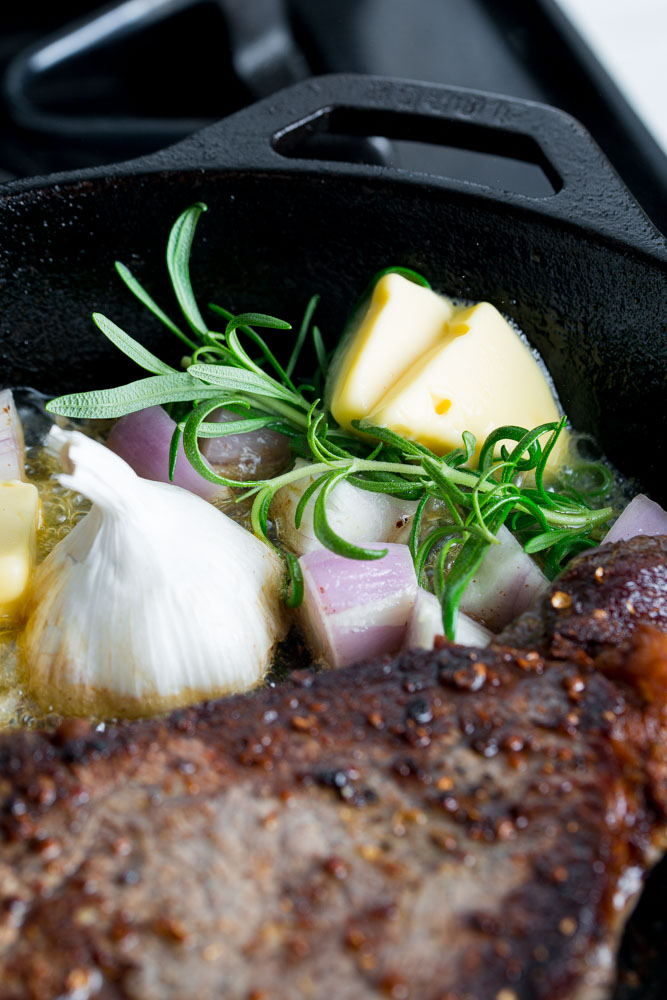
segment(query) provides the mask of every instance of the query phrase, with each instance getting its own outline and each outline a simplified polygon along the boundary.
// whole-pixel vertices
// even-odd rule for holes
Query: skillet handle
[[[591,136],[576,119],[550,106],[468,90],[362,75],[339,74],[312,78],[248,107],[145,160],[145,166],[154,169],[252,169],[311,173],[330,172],[365,175],[378,171],[385,177],[463,193],[515,207],[579,229],[667,258],[667,243],[630,193]],[[480,184],[393,167],[346,162],[322,163],[322,154],[313,159],[303,154],[303,138],[315,132],[326,133],[339,119],[342,131],[365,137],[382,136],[498,153],[539,165],[554,191],[540,196],[493,190]]]

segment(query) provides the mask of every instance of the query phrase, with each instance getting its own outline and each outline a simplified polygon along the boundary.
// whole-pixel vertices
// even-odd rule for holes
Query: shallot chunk
[[[658,504],[643,494],[638,494],[630,502],[607,533],[603,539],[603,543],[626,540],[637,535],[667,535],[667,512]]]
[[[460,604],[461,610],[493,631],[498,632],[530,607],[548,587],[549,581],[542,571],[507,528],[503,525],[497,535],[500,544],[489,547],[479,568],[464,592]]]
[[[23,434],[21,423],[16,408],[11,389],[2,389],[0,393],[0,481],[17,480],[24,480],[24,462],[25,458]]]
[[[372,544],[367,548],[387,548],[387,555],[377,560],[361,560],[345,558],[322,548],[303,555],[299,560],[304,578],[304,600],[301,610],[301,622],[313,652],[324,659],[330,667],[341,667],[371,656],[397,651],[403,645],[418,589],[412,558],[406,545],[391,543],[386,545]]]
[[[338,483],[328,499],[327,508],[328,521],[334,532],[351,543],[366,545],[371,542],[402,542],[409,534],[409,524],[417,505],[416,501],[401,500],[384,493],[369,492],[358,488],[346,481]],[[271,511],[277,525],[280,539],[290,549],[300,555],[322,548],[322,544],[316,537],[313,522],[313,512],[319,490],[311,497],[305,507],[299,527],[295,526],[295,513],[303,492],[313,481],[313,477],[306,477],[283,487],[277,492],[272,504]],[[306,465],[301,459],[296,461],[295,468]]]
[[[199,474],[191,465],[184,452],[182,440],[179,445],[173,480],[169,480],[169,452],[171,439],[176,426],[174,421],[161,406],[157,405],[121,417],[113,426],[106,443],[108,447],[126,461],[137,474],[145,479],[167,483],[171,482],[209,501],[227,492],[226,488],[209,481]]]
[[[289,463],[291,455],[290,443],[287,436],[270,428],[264,428],[254,431],[211,438],[203,438],[200,442],[200,449],[209,465],[217,472],[230,479],[247,480],[271,478],[281,473]],[[241,419],[238,414],[220,407],[207,417],[207,423],[234,421]]]
[[[432,649],[436,638],[444,635],[441,605],[435,595],[420,587],[417,596],[406,634],[405,649]],[[458,644],[482,648],[488,645],[493,636],[492,632],[460,611],[457,616],[455,640]]]
[[[169,447],[176,424],[161,406],[153,406],[123,417],[114,424],[106,445],[122,458],[143,478],[155,481],[172,482],[210,501],[231,495],[227,487],[211,482],[197,472],[190,464],[180,441],[173,480],[169,480]],[[285,436],[265,427],[258,431],[200,440],[200,449],[205,462],[218,474],[231,479],[269,478],[280,472],[290,459],[289,441]],[[207,422],[213,423],[239,419],[237,415],[219,408],[210,415]]]

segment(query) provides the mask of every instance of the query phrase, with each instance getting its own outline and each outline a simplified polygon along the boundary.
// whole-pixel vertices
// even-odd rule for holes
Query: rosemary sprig
[[[312,322],[319,297],[312,296],[284,366],[259,329],[281,336],[292,327],[286,322],[257,312],[235,315],[222,306],[211,305],[211,312],[227,321],[222,333],[209,328],[198,306],[191,282],[190,255],[198,219],[207,206],[197,203],[181,214],[173,226],[167,246],[167,265],[177,303],[190,331],[182,331],[122,263],[115,266],[123,281],[141,303],[191,350],[180,372],[160,360],[104,315],[93,315],[102,334],[151,375],[122,387],[59,397],[47,405],[49,412],[77,418],[117,417],[156,404],[180,403],[179,417],[170,447],[170,476],[173,472],[180,438],[190,463],[205,479],[241,491],[237,500],[253,498],[251,522],[254,533],[282,554],[287,570],[285,601],[294,607],[302,600],[303,584],[298,560],[271,537],[269,517],[272,500],[280,489],[299,480],[307,480],[296,513],[297,527],[309,500],[315,496],[313,526],[320,543],[340,555],[358,559],[379,559],[386,551],[353,545],[335,533],[327,519],[327,500],[343,480],[360,489],[418,501],[409,544],[420,583],[432,559],[434,588],[442,604],[446,634],[454,639],[456,614],[462,594],[506,520],[526,540],[525,551],[544,555],[546,571],[555,573],[573,553],[593,543],[588,536],[611,516],[611,508],[595,510],[572,488],[567,496],[544,487],[546,462],[564,426],[564,420],[530,429],[508,425],[497,429],[483,443],[477,468],[470,466],[476,443],[472,434],[464,432],[461,446],[443,456],[382,426],[352,422],[363,435],[353,436],[339,427],[314,394],[321,386],[329,360],[320,331]],[[307,459],[307,463],[266,481],[239,481],[214,473],[201,454],[199,439],[256,430],[268,426],[289,436],[293,453]],[[299,359],[310,334],[319,366],[310,386],[297,381]],[[426,512],[437,503],[448,513],[424,531]],[[239,419],[224,422],[210,421],[211,414],[220,407],[232,410]],[[428,287],[427,279],[404,268],[389,269],[399,273]],[[456,546],[460,547],[447,574],[446,564]]]

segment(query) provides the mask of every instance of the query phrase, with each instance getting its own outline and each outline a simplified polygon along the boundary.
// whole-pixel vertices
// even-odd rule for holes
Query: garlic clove
[[[176,486],[140,479],[121,458],[84,435],[53,428],[50,438],[61,450],[62,461],[70,471],[60,476],[60,482],[94,500],[92,509],[54,549],[36,571],[29,599],[29,615],[23,642],[33,696],[44,707],[71,714],[139,716],[252,687],[262,680],[271,662],[275,646],[287,630],[287,618],[281,599],[283,568],[280,559],[267,546],[206,501]]]

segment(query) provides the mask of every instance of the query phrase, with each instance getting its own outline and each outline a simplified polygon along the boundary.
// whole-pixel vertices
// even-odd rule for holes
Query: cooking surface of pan
[[[516,321],[544,357],[573,426],[594,434],[611,460],[660,500],[667,431],[664,403],[667,372],[667,245],[625,190],[592,141],[576,122],[552,109],[471,92],[363,77],[333,77],[313,80],[272,97],[159,154],[126,164],[9,184],[0,192],[0,280],[2,291],[0,354],[4,383],[30,385],[49,393],[108,385],[137,376],[102,339],[89,318],[93,310],[102,311],[152,349],[164,349],[156,324],[142,316],[114,273],[113,260],[126,262],[160,303],[168,302],[162,252],[173,218],[196,199],[206,203],[191,266],[202,304],[214,298],[235,311],[260,309],[296,322],[311,294],[322,294],[321,328],[329,344],[339,335],[349,306],[374,272],[390,263],[416,268],[443,292],[472,299],[487,299]],[[548,192],[532,196],[379,165],[327,160],[327,141],[351,135],[464,146],[527,160],[548,178]],[[655,997],[648,985],[644,994],[619,986],[618,997]]]

